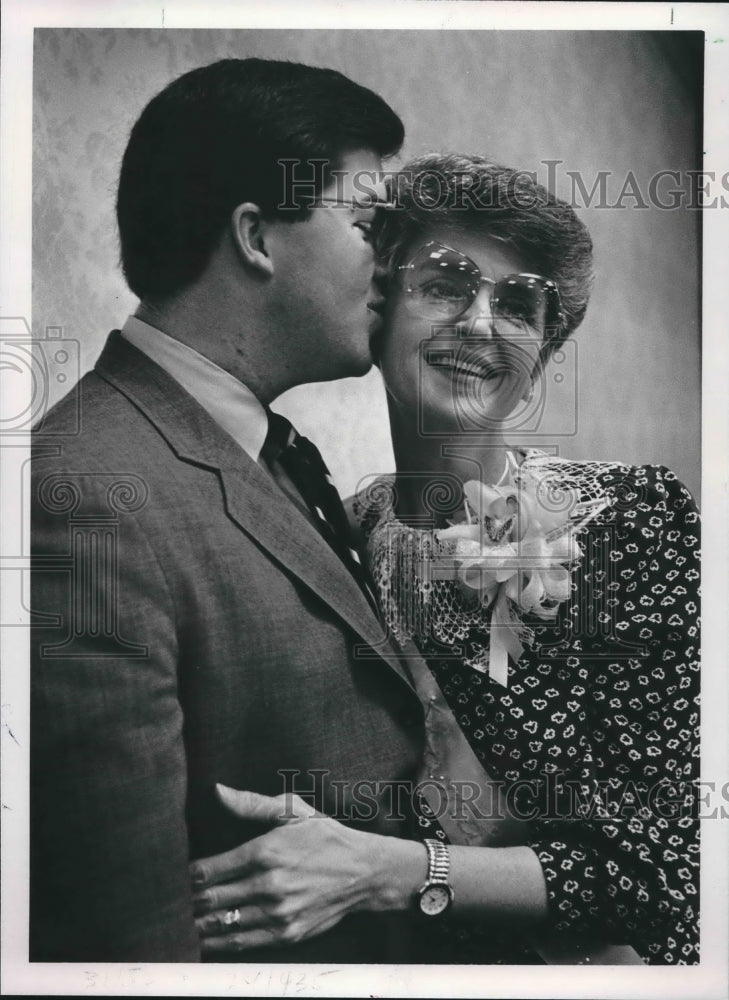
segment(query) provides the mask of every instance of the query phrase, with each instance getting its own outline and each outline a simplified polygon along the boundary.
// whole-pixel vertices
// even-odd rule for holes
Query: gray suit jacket
[[[357,799],[358,782],[382,783],[383,807],[360,812],[363,827],[402,836],[405,824],[386,804],[394,781],[417,781],[423,745],[423,711],[399,652],[391,645],[356,582],[303,514],[183,389],[161,369],[114,332],[94,370],[79,383],[80,434],[59,435],[72,400],[61,401],[36,434],[33,471],[31,959],[63,961],[199,961],[200,952],[192,914],[188,860],[221,852],[262,831],[228,817],[213,795],[215,782],[276,795],[298,770],[297,790],[320,784],[319,806],[330,812]],[[409,918],[351,917],[320,938],[290,949],[241,957],[248,961],[418,961],[409,941]],[[333,781],[342,782],[335,802]]]

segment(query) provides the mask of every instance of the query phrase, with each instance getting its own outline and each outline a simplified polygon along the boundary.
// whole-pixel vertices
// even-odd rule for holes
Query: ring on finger
[[[235,908],[235,910],[228,910],[225,914],[224,919],[224,923],[228,926],[240,927],[240,917],[241,917],[239,908]]]

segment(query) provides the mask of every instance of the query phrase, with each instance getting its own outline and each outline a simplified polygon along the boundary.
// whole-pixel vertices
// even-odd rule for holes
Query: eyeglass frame
[[[312,197],[311,201],[306,208],[344,206],[351,209],[369,210],[370,209],[379,209],[387,211],[395,211],[399,210],[399,206],[396,202],[366,195],[361,202],[354,195],[350,198],[345,198],[327,197],[319,195]]]
[[[436,240],[431,240],[419,247],[408,264],[397,266],[396,271],[414,270],[414,261],[419,254],[431,247],[436,247],[459,255],[470,264],[478,275],[478,284],[472,300],[456,315],[442,320],[447,323],[457,321],[471,306],[476,299],[482,284],[489,284],[496,288],[501,282],[511,278],[527,278],[539,281],[541,289],[547,295],[547,316],[551,311],[556,317],[556,322],[546,321],[544,325],[544,340],[557,338],[566,325],[566,318],[562,308],[558,284],[552,279],[528,272],[512,272],[497,279],[485,277],[480,268],[468,255],[455,248]],[[436,321],[439,317],[428,316],[411,309],[411,312],[424,318]],[[405,291],[408,295],[412,295],[412,289],[406,287]],[[493,306],[493,294],[490,298],[490,305]]]

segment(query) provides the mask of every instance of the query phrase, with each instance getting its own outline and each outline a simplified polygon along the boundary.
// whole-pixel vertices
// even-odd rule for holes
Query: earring
[[[534,383],[533,379],[530,383],[529,389],[524,392],[521,398],[525,403],[530,404],[534,396]]]

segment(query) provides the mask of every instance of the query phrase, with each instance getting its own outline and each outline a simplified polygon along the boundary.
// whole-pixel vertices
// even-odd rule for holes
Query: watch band
[[[447,845],[439,841],[431,839],[425,839],[424,843],[427,849],[429,866],[427,879],[428,883],[435,883],[448,884],[448,877],[450,869],[450,858]]]
[[[450,866],[450,857],[447,845],[437,840],[427,839],[423,842],[428,854],[428,872],[426,881],[417,893],[416,899],[417,905],[421,913],[430,919],[438,917],[450,909],[454,896],[454,892],[448,881]]]

